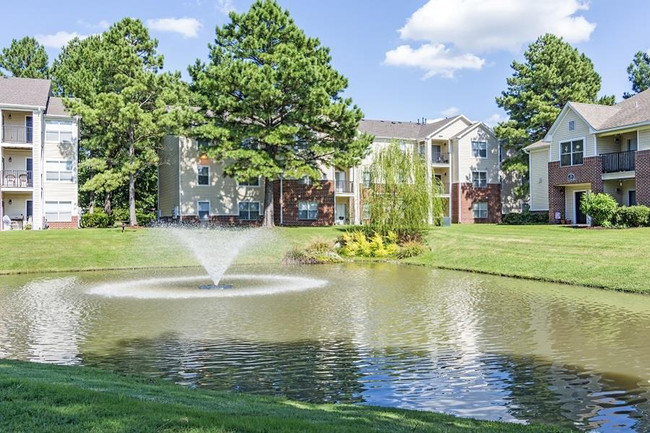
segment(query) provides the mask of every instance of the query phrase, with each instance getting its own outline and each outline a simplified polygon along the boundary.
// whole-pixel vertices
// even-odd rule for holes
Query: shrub
[[[591,216],[593,225],[597,226],[610,225],[617,209],[618,205],[614,198],[607,194],[603,193],[594,194],[589,191],[583,195],[580,205],[581,211],[585,214]]]
[[[616,211],[613,220],[614,224],[627,227],[641,227],[650,225],[650,207],[644,206],[632,206],[628,207],[619,207]]]
[[[285,255],[284,262],[288,264],[315,264],[338,263],[343,261],[339,254],[334,251],[330,242],[322,239],[316,239],[309,245],[303,249],[296,247],[293,248]]]
[[[505,215],[502,219],[502,224],[509,225],[525,225],[544,224],[548,224],[549,218],[547,213],[532,213],[526,209],[524,212],[518,213],[512,212]]]
[[[84,213],[81,217],[81,221],[80,224],[82,228],[105,228],[110,226],[111,219],[105,212],[101,211],[95,211],[93,212]]]
[[[404,244],[400,247],[398,253],[397,251],[397,256],[399,259],[403,259],[420,255],[427,251],[427,247],[420,242],[412,241]]]
[[[24,228],[26,229],[24,230],[32,230],[32,225],[28,223],[29,224],[26,224]]]

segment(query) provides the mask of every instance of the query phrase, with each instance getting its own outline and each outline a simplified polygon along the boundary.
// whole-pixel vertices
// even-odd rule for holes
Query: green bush
[[[108,228],[111,222],[111,219],[105,212],[101,211],[95,211],[93,212],[84,213],[81,217],[81,224],[80,222],[82,228]]]
[[[593,194],[593,193],[589,191],[583,195],[580,205],[581,211],[585,214],[591,216],[593,225],[598,226],[606,226],[611,225],[614,216],[618,207],[618,204],[613,197],[604,193]]]
[[[428,248],[424,244],[415,241],[411,241],[404,244],[400,247],[397,253],[397,258],[402,259],[418,256],[426,252]]]
[[[509,225],[524,225],[545,224],[549,224],[549,218],[547,213],[532,213],[526,209],[524,212],[518,213],[512,212],[505,215],[502,219],[502,224]]]
[[[316,239],[309,245],[303,249],[296,247],[293,248],[285,254],[284,262],[288,264],[318,264],[339,263],[344,261],[339,254],[335,252],[332,244],[326,240],[320,239]]]
[[[650,207],[644,206],[631,206],[629,207],[619,207],[616,211],[613,219],[614,225],[629,227],[635,227],[650,226]]]

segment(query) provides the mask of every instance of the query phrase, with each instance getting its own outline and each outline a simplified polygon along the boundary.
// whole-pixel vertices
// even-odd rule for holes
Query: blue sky
[[[617,98],[630,89],[626,69],[636,51],[650,49],[650,7],[645,0],[595,0],[588,2],[576,0],[353,0],[280,0],[281,5],[289,10],[296,22],[309,36],[316,36],[331,49],[335,67],[348,77],[350,84],[347,94],[361,107],[368,118],[400,120],[433,119],[462,112],[472,119],[492,123],[505,117],[493,100],[504,89],[513,58],[521,60],[525,46],[542,33],[551,32],[563,36],[591,58],[603,79],[602,94],[615,94]],[[226,12],[232,9],[241,12],[247,9],[252,0],[115,0],[108,2],[93,2],[85,0],[64,0],[57,2],[35,0],[27,7],[5,8],[0,33],[0,46],[7,46],[12,39],[31,34],[47,45],[51,60],[58,54],[58,47],[73,34],[84,35],[100,32],[109,24],[125,16],[140,18],[150,27],[152,35],[160,41],[159,50],[165,55],[166,69],[181,70],[187,78],[186,67],[198,58],[207,59],[207,45],[213,38],[215,26],[224,24],[228,19]]]

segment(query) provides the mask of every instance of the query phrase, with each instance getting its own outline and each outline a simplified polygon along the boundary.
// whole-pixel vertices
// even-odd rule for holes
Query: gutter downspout
[[[181,147],[181,138],[179,135],[178,140],[178,159],[179,159],[177,168],[179,173],[178,182],[178,207],[179,223],[182,223],[182,211],[181,202],[182,186],[181,188],[182,183],[182,179],[181,160],[182,156]]]
[[[280,225],[283,226],[283,206],[284,208],[283,199],[283,180],[284,176],[282,173],[280,176]]]

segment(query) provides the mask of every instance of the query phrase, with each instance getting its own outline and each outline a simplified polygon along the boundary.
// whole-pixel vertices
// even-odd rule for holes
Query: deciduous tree
[[[225,174],[240,179],[262,176],[265,182],[264,225],[274,225],[273,204],[273,181],[280,176],[297,177],[309,176],[320,179],[320,166],[349,166],[355,164],[365,155],[372,137],[357,134],[358,124],[363,115],[360,109],[342,95],[348,84],[347,80],[332,67],[329,49],[321,45],[318,39],[307,37],[275,0],[258,0],[243,14],[231,13],[229,23],[217,29],[214,43],[209,45],[209,60],[206,64],[199,61],[189,69],[202,114],[193,132],[197,137],[211,141],[214,145],[208,149],[209,155],[225,162]]]

